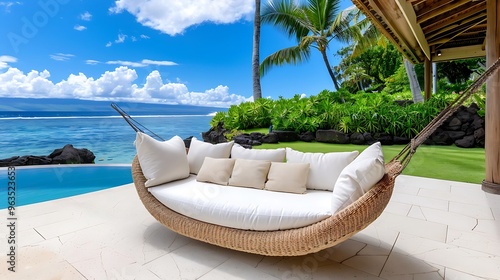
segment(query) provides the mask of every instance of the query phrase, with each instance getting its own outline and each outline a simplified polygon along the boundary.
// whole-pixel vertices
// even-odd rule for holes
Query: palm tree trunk
[[[322,49],[320,49],[320,51],[322,55],[324,61],[327,68],[328,72],[329,73],[334,84],[335,88],[338,92],[339,88],[339,86],[331,67],[326,54],[326,50]]]
[[[404,63],[405,67],[410,83],[410,87],[414,103],[423,103],[424,101],[421,89],[417,79],[416,73],[414,67],[414,65],[405,58],[404,59]]]
[[[259,56],[260,48],[260,25],[261,27],[260,20],[260,0],[255,0],[255,5],[254,28],[253,40],[252,61],[252,68],[253,90],[253,95],[254,101],[262,97],[259,68],[260,62]]]

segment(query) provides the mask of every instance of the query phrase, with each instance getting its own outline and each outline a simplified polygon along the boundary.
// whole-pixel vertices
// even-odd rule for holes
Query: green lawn
[[[485,160],[484,149],[480,148],[466,149],[453,146],[423,146],[419,147],[403,174],[440,179],[473,183],[480,184],[484,178],[485,172]],[[351,151],[356,150],[361,151],[368,146],[347,144],[345,145],[338,144],[295,142],[287,142],[289,143],[269,144],[265,144],[261,146],[255,146],[256,149],[267,149],[283,147],[289,147],[296,150],[306,152],[332,152]],[[392,146],[383,146],[384,155],[387,162],[400,152],[403,146],[398,145]],[[252,130],[266,133],[266,129]]]

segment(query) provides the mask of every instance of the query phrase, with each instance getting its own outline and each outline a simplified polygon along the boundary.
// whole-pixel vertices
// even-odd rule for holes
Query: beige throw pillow
[[[235,142],[231,142],[216,144],[207,143],[199,140],[193,136],[190,146],[189,151],[187,156],[189,164],[190,173],[194,174],[198,173],[204,161],[205,157],[220,158],[229,158],[233,144]]]
[[[269,170],[271,165],[271,161],[257,160],[251,160],[238,158],[236,159],[231,177],[229,180],[229,185],[234,186],[262,189],[266,186],[265,185]]]
[[[232,172],[235,161],[234,159],[224,158],[214,158],[206,157],[197,175],[196,180],[202,182],[208,182],[223,185],[227,185]]]
[[[150,187],[176,180],[187,178],[189,175],[189,167],[184,142],[179,136],[175,136],[166,141],[158,141],[146,134],[138,132],[134,143],[136,147],[138,159],[143,173],[147,180],[145,183],[145,187]]]
[[[282,163],[272,162],[271,165],[268,176],[268,180],[265,185],[265,190],[284,192],[302,194],[306,192],[306,183],[308,179],[309,169],[309,163]]]

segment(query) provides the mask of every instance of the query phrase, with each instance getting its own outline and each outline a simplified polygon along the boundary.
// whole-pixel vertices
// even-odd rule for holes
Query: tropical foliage
[[[317,95],[302,99],[298,94],[290,99],[279,98],[278,100],[260,99],[255,102],[248,102],[231,106],[227,112],[220,112],[212,119],[211,124],[214,128],[221,120],[227,129],[239,130],[260,127],[268,127],[272,124],[274,129],[301,132],[314,132],[319,129],[333,129],[348,133],[359,132],[384,133],[412,138],[419,131],[441,110],[446,106],[451,96],[439,95],[434,97],[424,104],[414,104],[406,106],[401,106],[394,102],[395,98],[399,98],[402,96],[383,94],[351,94],[344,90],[333,92],[325,90]]]
[[[308,60],[310,56],[311,48],[317,49],[321,54],[327,70],[333,82],[335,89],[339,90],[339,84],[330,64],[327,54],[329,43],[334,39],[347,43],[352,28],[350,25],[353,15],[349,13],[343,13],[339,12],[340,0],[311,0],[305,1],[283,0],[270,0],[263,8],[261,15],[261,19],[263,23],[270,23],[284,30],[289,37],[297,40],[297,45],[277,51],[264,59],[260,67],[260,71],[262,75],[266,74],[272,66],[287,64],[297,64]]]

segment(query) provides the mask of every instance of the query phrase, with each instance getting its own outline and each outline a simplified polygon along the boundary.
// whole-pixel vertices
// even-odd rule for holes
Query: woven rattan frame
[[[145,179],[137,157],[135,157],[132,164],[132,174],[135,186],[139,196],[145,207],[155,219],[173,231],[188,237],[223,247],[256,254],[272,256],[297,256],[316,252],[335,245],[347,239],[367,226],[380,215],[389,201],[394,187],[394,181],[399,172],[401,165],[394,161],[385,166],[387,172],[379,182],[359,199],[344,209],[326,219],[314,224],[304,227],[295,229],[274,231],[255,231],[230,228],[204,222],[190,218],[171,210],[156,199],[145,187]]]

